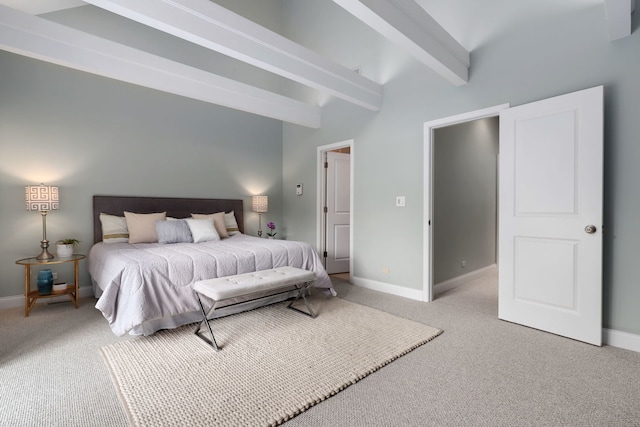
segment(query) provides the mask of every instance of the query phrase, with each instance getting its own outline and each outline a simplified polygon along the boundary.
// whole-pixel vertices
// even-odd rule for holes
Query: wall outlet
[[[405,205],[405,196],[397,196],[396,199],[396,206],[399,207],[404,207]]]
[[[466,260],[462,260],[461,263],[461,268],[465,268],[466,266]]]
[[[52,272],[53,279],[54,281],[58,279],[58,273],[56,272]]]

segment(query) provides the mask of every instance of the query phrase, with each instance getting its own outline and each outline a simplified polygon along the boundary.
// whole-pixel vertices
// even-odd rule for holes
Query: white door
[[[326,269],[329,274],[349,272],[350,240],[350,153],[327,152],[326,163],[326,180],[327,184],[326,211]]]
[[[499,243],[499,318],[596,345],[601,345],[602,323],[602,222],[603,178],[603,90],[601,86],[508,109],[500,112]]]

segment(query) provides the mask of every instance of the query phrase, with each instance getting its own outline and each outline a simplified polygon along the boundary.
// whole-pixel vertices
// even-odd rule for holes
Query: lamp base
[[[41,253],[35,258],[40,261],[45,260],[50,260],[55,258],[55,256],[49,253],[48,250],[49,243],[47,240],[43,240],[42,242],[41,240],[41,249],[42,247]]]

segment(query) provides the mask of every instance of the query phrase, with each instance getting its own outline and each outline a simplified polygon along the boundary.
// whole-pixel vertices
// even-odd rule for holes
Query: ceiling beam
[[[0,5],[0,49],[66,67],[218,105],[312,128],[320,128],[320,108],[258,88],[229,79],[92,35]]]
[[[607,29],[610,41],[612,41],[629,36],[632,32],[632,16],[631,16],[635,9],[635,0],[605,0],[605,10],[607,25]]]
[[[399,45],[420,61],[455,85],[462,85],[468,83],[468,72],[470,64],[470,56],[467,50],[462,46],[421,7],[413,0],[333,0],[339,5],[369,26],[390,40]]]
[[[373,111],[380,110],[382,99],[382,89],[380,85],[282,36],[208,0],[85,0],[86,2],[159,30],[274,73],[315,89],[326,92],[354,104]]]

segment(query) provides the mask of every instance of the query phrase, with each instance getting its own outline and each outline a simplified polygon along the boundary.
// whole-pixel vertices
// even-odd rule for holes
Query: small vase
[[[50,295],[52,290],[53,280],[53,275],[51,269],[43,269],[45,270],[40,270],[38,274],[37,281],[38,290],[41,295]]]
[[[268,239],[272,239],[272,240],[276,238],[273,236],[268,236]]]

